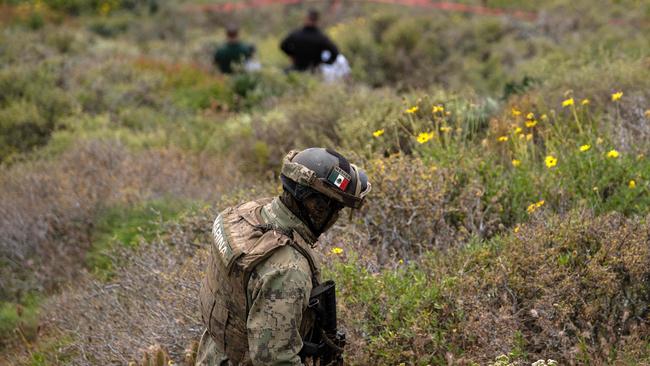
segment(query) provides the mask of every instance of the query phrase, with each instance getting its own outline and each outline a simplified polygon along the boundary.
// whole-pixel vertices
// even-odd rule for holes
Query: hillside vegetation
[[[240,201],[278,194],[280,162],[288,150],[313,146],[333,147],[366,169],[374,188],[364,209],[344,216],[319,242],[326,277],[337,281],[339,316],[350,340],[345,362],[354,365],[528,365],[532,364],[623,365],[650,365],[650,4],[643,0],[554,1],[466,0],[461,3],[535,12],[535,20],[344,0],[339,8],[328,8],[328,2],[269,6],[226,14],[202,11],[205,2],[44,0],[0,2],[0,313],[0,364],[35,365],[127,364],[141,359],[143,350],[157,344],[176,365],[185,363],[203,330],[197,304],[198,287],[208,255],[211,222],[219,211]],[[351,81],[335,85],[322,82],[317,75],[284,74],[288,61],[276,46],[283,35],[300,22],[308,4],[323,8],[324,28],[352,63]],[[219,75],[211,64],[211,53],[223,37],[223,26],[233,20],[241,24],[244,38],[255,43],[262,70],[251,74]]]

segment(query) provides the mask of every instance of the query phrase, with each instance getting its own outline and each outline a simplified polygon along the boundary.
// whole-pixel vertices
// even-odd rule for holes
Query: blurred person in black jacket
[[[339,53],[338,48],[318,27],[319,14],[317,10],[310,9],[307,14],[303,27],[292,32],[282,41],[280,47],[292,60],[293,64],[291,70],[304,71],[312,70],[316,68],[322,63],[332,64],[336,59]]]

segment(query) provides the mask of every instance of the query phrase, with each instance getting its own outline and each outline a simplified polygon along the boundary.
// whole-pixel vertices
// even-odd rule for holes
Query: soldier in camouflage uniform
[[[311,290],[320,283],[318,264],[312,250],[319,236],[334,224],[342,207],[360,208],[370,187],[366,174],[336,152],[328,149],[311,148],[300,152],[292,151],[284,159],[281,175],[284,193],[279,197],[254,201],[224,210],[215,220],[212,231],[214,239],[210,260],[200,291],[200,309],[207,328],[201,340],[197,355],[197,365],[301,365],[301,351],[304,336],[313,330],[314,316],[308,309]]]

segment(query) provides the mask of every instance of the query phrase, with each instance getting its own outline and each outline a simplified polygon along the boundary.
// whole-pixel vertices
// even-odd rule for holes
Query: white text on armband
[[[227,253],[231,250],[230,249],[226,239],[225,239],[223,226],[222,223],[222,218],[220,214],[215,221],[213,225],[213,235],[214,241],[220,254],[221,254],[222,258],[226,259],[226,256],[231,253]]]

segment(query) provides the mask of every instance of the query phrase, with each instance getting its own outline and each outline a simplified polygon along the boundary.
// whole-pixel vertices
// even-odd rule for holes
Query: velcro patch
[[[328,181],[343,191],[345,191],[351,179],[350,175],[339,167],[334,167],[330,173],[327,179]]]

